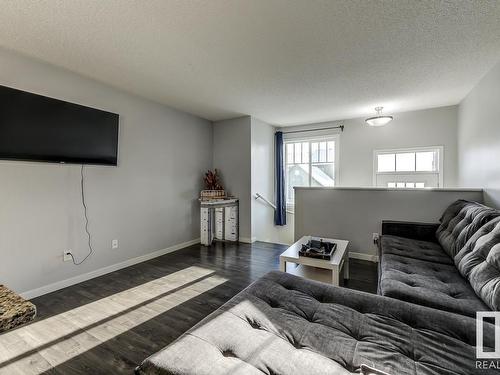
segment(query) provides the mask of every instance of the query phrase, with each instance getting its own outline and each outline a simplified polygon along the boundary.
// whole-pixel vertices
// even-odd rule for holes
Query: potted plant
[[[217,169],[212,170],[208,170],[205,174],[204,178],[205,190],[201,191],[201,200],[221,199],[225,198],[226,195],[223,187],[221,183],[219,172]]]

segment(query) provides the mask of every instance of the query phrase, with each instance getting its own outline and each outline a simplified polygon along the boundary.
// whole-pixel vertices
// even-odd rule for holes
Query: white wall
[[[240,240],[244,242],[251,242],[255,240],[252,236],[251,209],[251,118],[248,116],[238,118],[229,120],[213,122],[213,167],[219,169],[221,173],[223,185],[226,191],[240,199],[239,200]]]
[[[394,121],[383,127],[370,127],[366,125],[364,117],[342,121],[346,128],[340,135],[340,161],[339,186],[346,186],[363,187],[373,186],[373,151],[379,149],[399,148],[429,146],[444,146],[444,187],[457,187],[457,106],[444,107],[394,114]],[[284,131],[297,130],[311,128],[319,128],[337,125],[341,122],[303,125],[299,127],[290,127],[280,128]]]
[[[382,220],[397,220],[426,222],[437,223],[447,205],[460,198],[482,202],[482,190],[469,191],[464,189],[409,189],[399,190],[379,188],[295,188],[295,238],[297,239],[305,235],[312,235],[350,240],[349,251],[366,255],[366,259],[373,259],[377,252],[372,240],[372,233],[380,233]]]
[[[500,63],[498,63],[473,89],[460,104],[459,111],[458,143],[459,147],[459,181],[461,186],[483,187],[485,191],[485,204],[500,208]]]
[[[251,120],[251,170],[252,202],[251,216],[252,224],[252,236],[261,241],[277,243],[293,243],[293,215],[287,214],[287,226],[275,226],[274,221],[274,209],[261,200],[254,199],[256,193],[261,194],[273,203],[275,202],[274,181],[274,141],[275,127],[272,126],[262,121],[252,117]]]
[[[199,211],[197,198],[202,185],[202,173],[212,165],[212,127],[210,122],[122,92],[70,72],[0,49],[0,84],[114,112],[120,114],[119,154],[118,167],[87,166],[85,170],[88,211],[95,254],[82,265],[77,267],[70,262],[63,263],[62,254],[65,249],[71,249],[79,259],[87,254],[87,247],[80,196],[79,166],[16,162],[0,162],[0,268],[1,282],[21,293],[55,283],[133,258],[195,239],[199,237]],[[110,250],[111,239],[119,239],[119,250]]]

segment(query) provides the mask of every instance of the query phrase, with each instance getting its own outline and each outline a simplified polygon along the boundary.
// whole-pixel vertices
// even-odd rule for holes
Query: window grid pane
[[[312,162],[318,162],[319,160],[319,143],[317,142],[312,142],[311,145],[311,156]]]
[[[415,153],[413,152],[411,153],[397,153],[396,156],[396,171],[398,172],[407,171],[411,172],[415,171]]]
[[[390,188],[425,188],[425,183],[423,182],[412,182],[401,181],[397,182],[387,182],[387,187]]]
[[[319,149],[319,162],[327,162],[327,154],[326,156],[327,150],[327,143],[325,142],[320,142]]]
[[[327,161],[330,162],[334,162],[335,154],[335,142],[331,141],[329,141],[327,145]]]
[[[302,154],[301,147],[301,143],[295,143],[294,146],[294,163],[301,163],[301,152]]]
[[[321,186],[334,187],[334,163],[319,163],[317,164],[311,164],[311,186]]]
[[[380,172],[394,172],[395,170],[395,154],[379,154],[377,157],[377,171]]]
[[[287,167],[287,202],[290,203],[294,203],[294,191],[293,186],[309,186],[309,164],[292,164]]]
[[[416,155],[416,171],[437,171],[437,156],[435,151],[427,151],[425,152],[417,152]]]
[[[309,163],[309,142],[303,142],[302,145],[302,163]]]
[[[294,161],[294,157],[293,159],[294,153],[294,145],[291,143],[287,143],[286,146],[286,163],[288,164],[292,164]]]

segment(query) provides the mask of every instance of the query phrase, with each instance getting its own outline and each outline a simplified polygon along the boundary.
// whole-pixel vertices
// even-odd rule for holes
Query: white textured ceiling
[[[2,0],[0,15],[0,45],[211,120],[217,120],[248,114],[274,124],[284,125],[350,118],[372,114],[375,106],[382,105],[390,112],[395,112],[454,104],[458,103],[472,87],[500,58],[500,1],[430,1],[400,0],[389,1],[333,0],[207,0],[203,1],[135,0],[11,0]]]

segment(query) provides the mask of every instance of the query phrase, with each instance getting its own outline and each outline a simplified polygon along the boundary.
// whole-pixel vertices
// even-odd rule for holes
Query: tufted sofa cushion
[[[381,277],[379,283],[379,294],[421,305],[474,317],[477,311],[489,310],[487,306],[479,299],[469,284],[459,273],[455,265],[451,264],[434,263],[417,259],[389,254],[385,254],[380,266]]]
[[[497,370],[476,370],[475,365],[475,319],[448,313],[392,299],[314,282],[279,272],[271,272],[253,284],[169,346],[148,358],[138,367],[137,374],[189,375],[252,374],[284,375],[291,374],[322,374],[341,375],[358,373],[362,363],[394,375],[454,374],[493,374]],[[485,322],[485,346],[491,348],[494,344],[494,326]]]
[[[446,264],[453,264],[453,260],[444,252],[441,246],[437,243],[406,238],[397,236],[383,235],[381,238],[381,255],[397,255],[415,259],[423,260],[431,262]]]
[[[500,212],[496,210],[478,203],[464,200],[457,200],[448,207],[443,214],[440,220],[441,224],[436,232],[437,239],[447,254],[452,258],[457,254],[476,231],[489,221],[496,217],[500,216]]]
[[[500,310],[500,216],[480,228],[457,255],[455,261],[459,271],[463,276],[467,278],[475,291],[490,308],[494,310]]]

